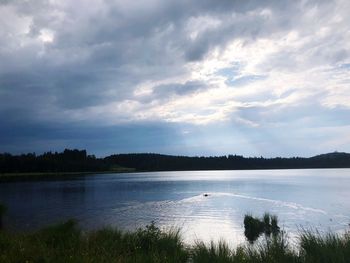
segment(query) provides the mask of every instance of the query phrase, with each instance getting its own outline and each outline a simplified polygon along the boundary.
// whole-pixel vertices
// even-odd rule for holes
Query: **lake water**
[[[234,245],[244,241],[243,217],[247,213],[260,216],[266,211],[278,215],[280,224],[292,239],[301,228],[316,228],[320,231],[343,231],[348,228],[350,221],[350,169],[310,169],[308,170],[261,170],[239,171],[206,171],[160,172],[117,174],[104,174],[65,178],[64,180],[50,180],[0,183],[0,202],[5,204],[9,209],[4,221],[6,228],[13,230],[27,230],[34,229],[70,218],[77,218],[84,229],[92,229],[104,226],[114,226],[130,230],[147,225],[152,221],[163,228],[180,227],[186,242],[190,243],[197,239],[208,241],[223,238]]]

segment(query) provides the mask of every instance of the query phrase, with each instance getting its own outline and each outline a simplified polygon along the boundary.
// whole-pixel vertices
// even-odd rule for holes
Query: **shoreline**
[[[67,176],[85,176],[99,174],[111,174],[128,173],[137,172],[132,169],[121,169],[123,170],[113,171],[102,171],[92,172],[94,171],[88,172],[39,172],[17,173],[0,173],[0,182],[24,179],[50,179],[50,178],[54,179],[63,178]]]
[[[116,174],[139,173],[145,173],[160,172],[158,173],[167,172],[197,172],[220,171],[259,171],[259,170],[263,171],[290,170],[322,170],[345,169],[350,169],[350,168],[336,167],[331,167],[327,168],[275,168],[257,169],[251,168],[253,169],[214,169],[192,170],[154,170],[144,171],[136,170],[133,168],[125,168],[118,170],[105,171],[73,172],[43,172],[9,173],[0,173],[0,183],[2,182],[21,181],[21,179],[28,180],[53,179],[57,179],[64,178],[68,176],[84,176],[104,174]]]

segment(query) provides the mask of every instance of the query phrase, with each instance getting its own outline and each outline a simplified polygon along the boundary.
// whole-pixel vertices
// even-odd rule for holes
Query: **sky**
[[[215,155],[238,154],[246,156],[307,156],[336,151],[350,151],[350,0],[292,0],[288,1],[258,0],[141,0],[135,1],[107,0],[0,0],[0,151],[13,153],[59,151],[68,148],[87,149],[89,153],[104,156],[114,153],[147,152],[182,155]]]

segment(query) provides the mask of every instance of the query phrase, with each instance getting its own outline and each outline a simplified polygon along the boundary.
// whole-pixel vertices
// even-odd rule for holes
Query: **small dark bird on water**
[[[210,195],[208,194],[203,194],[204,197],[208,197]]]

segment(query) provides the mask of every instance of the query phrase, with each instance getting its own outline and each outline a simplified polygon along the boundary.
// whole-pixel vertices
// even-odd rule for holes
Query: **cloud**
[[[69,1],[41,0],[31,4],[27,1],[0,1],[0,117],[5,130],[19,130],[18,123],[24,123],[31,127],[43,127],[80,125],[92,128],[97,127],[114,128],[132,125],[137,130],[152,124],[166,127],[191,126],[200,129],[222,125],[232,134],[236,131],[245,131],[236,138],[248,143],[232,143],[232,149],[239,144],[238,153],[245,147],[255,153],[268,153],[269,147],[254,148],[248,145],[268,145],[286,139],[275,132],[276,127],[285,127],[291,138],[295,138],[299,126],[322,133],[321,128],[332,126],[344,129],[349,126],[350,76],[349,18],[350,2],[345,0],[323,1],[232,1],[186,0],[172,1],[146,0],[129,3],[124,1]],[[300,147],[289,152],[303,152],[303,145],[309,143],[312,148],[320,144],[305,135]],[[272,134],[270,139],[257,143],[254,138],[259,134]],[[22,132],[10,142],[20,145]],[[57,145],[75,143],[62,137]],[[180,136],[178,144],[195,142]],[[321,140],[335,141],[335,135],[329,134]],[[56,133],[49,129],[50,139],[54,141]],[[344,138],[344,150],[350,150],[349,145]],[[206,135],[199,138],[210,142],[210,135]],[[285,145],[275,149],[288,152]],[[222,147],[213,142],[217,139],[212,138],[212,147]],[[329,150],[329,144],[323,143],[325,151]],[[209,142],[203,151],[210,152]],[[222,152],[228,151],[223,145]],[[170,128],[163,131],[171,133]]]

